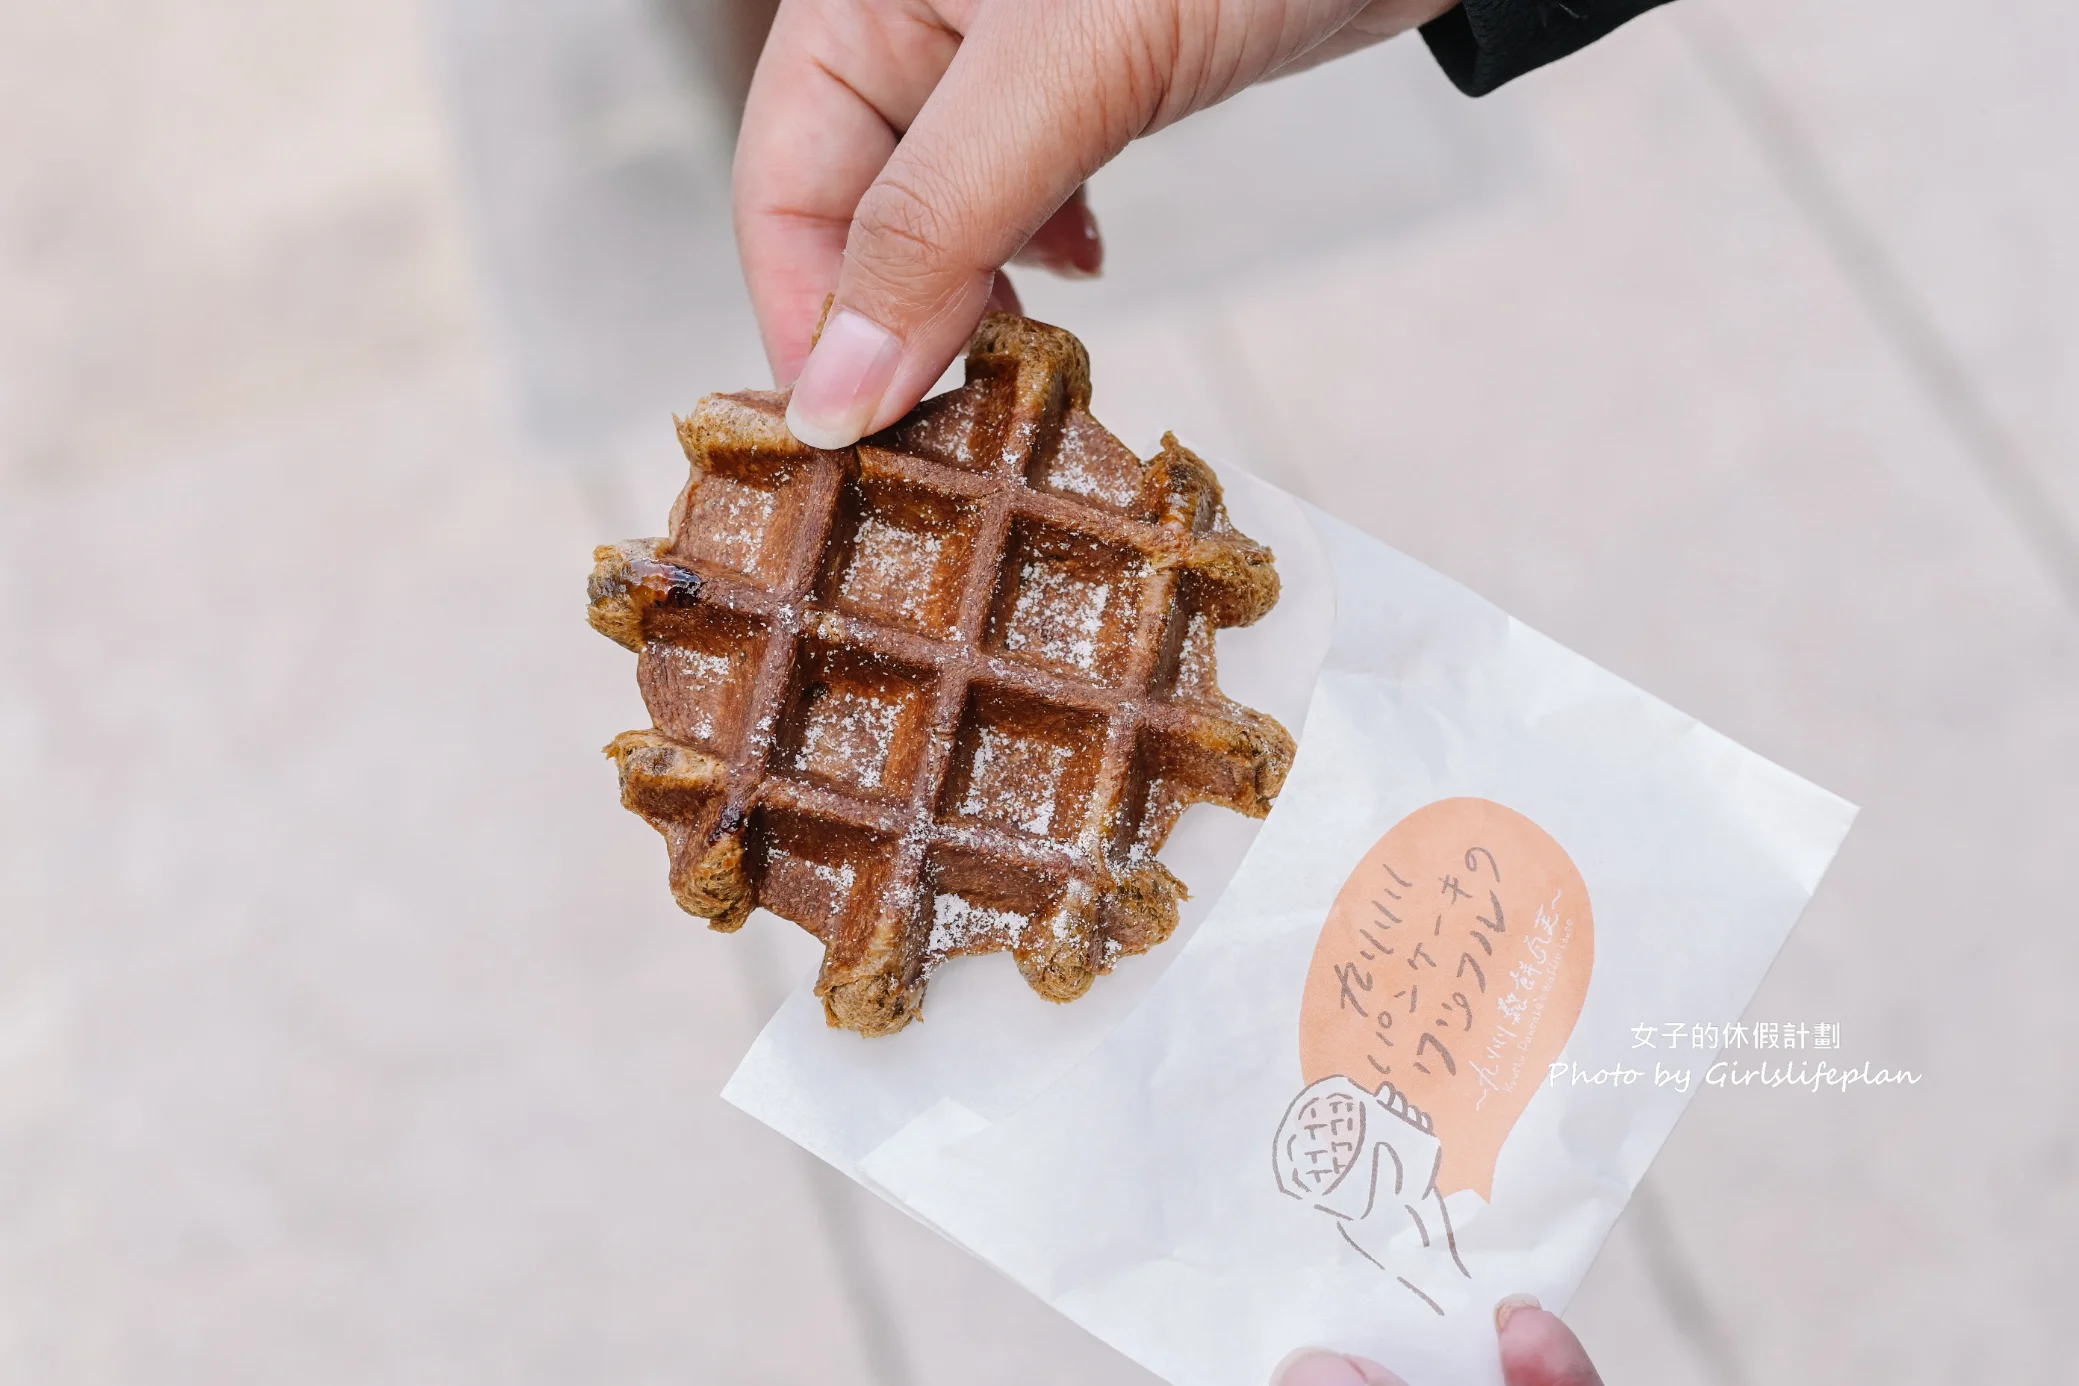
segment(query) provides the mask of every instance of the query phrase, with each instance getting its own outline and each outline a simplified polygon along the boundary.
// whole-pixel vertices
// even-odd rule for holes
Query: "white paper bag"
[[[1276,549],[1288,596],[1257,631],[1222,633],[1219,676],[1229,693],[1281,717],[1300,739],[1278,806],[1261,827],[1198,807],[1162,855],[1196,891],[1177,939],[1124,965],[1073,1006],[1053,1007],[1026,992],[1005,958],[966,959],[937,976],[925,1022],[887,1040],[828,1030],[806,984],[762,1034],[724,1095],[1001,1269],[1087,1329],[1178,1386],[1259,1386],[1294,1347],[1318,1343],[1378,1358],[1419,1386],[1499,1382],[1492,1306],[1511,1292],[1563,1307],[1692,1093],[1653,1083],[1593,1081],[1637,1064],[1634,1026],[1737,1018],[1837,850],[1855,810],[1523,626],[1470,592],[1329,516],[1240,476],[1228,496],[1238,524]]]

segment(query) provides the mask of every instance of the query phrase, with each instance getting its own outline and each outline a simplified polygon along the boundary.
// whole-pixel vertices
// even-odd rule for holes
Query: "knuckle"
[[[956,252],[958,220],[948,209],[950,198],[946,190],[914,178],[883,176],[859,202],[853,221],[846,256],[852,268],[878,282],[882,287],[905,298],[927,290],[950,273],[967,270]]]

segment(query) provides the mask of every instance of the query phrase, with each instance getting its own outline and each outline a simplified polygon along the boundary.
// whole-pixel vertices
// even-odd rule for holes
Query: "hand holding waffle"
[[[998,269],[1015,257],[1066,273],[1095,274],[1102,257],[1095,225],[1079,193],[1083,181],[1132,141],[1263,80],[1390,37],[1444,12],[1453,0],[784,0],[748,95],[736,165],[735,212],[740,254],[777,384],[794,387],[787,420],[795,435],[816,448],[841,448],[890,425],[914,407],[968,339],[987,308],[1017,306]]]

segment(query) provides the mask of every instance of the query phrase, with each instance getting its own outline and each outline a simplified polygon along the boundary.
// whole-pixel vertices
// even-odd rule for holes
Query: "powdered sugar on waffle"
[[[1023,564],[1012,622],[1004,643],[1011,651],[1025,650],[1087,670],[1096,667],[1098,641],[1104,631],[1104,615],[1112,599],[1111,585],[1079,579],[1055,564],[1033,560]]]
[[[840,597],[859,603],[891,607],[913,623],[924,619],[931,588],[918,577],[934,573],[940,560],[945,541],[937,534],[899,527],[871,514],[860,523],[854,542],[854,556],[847,567],[839,590]]]
[[[953,953],[977,946],[1016,943],[1034,924],[1027,915],[977,905],[954,893],[942,892],[935,897],[933,924],[927,944],[927,956],[936,962]]]
[[[1027,832],[1043,836],[1051,830],[1057,805],[1054,789],[1072,753],[1070,746],[1040,742],[1013,736],[986,725],[979,731],[969,787],[959,806],[959,813],[1013,823]]]
[[[1080,436],[1070,435],[1062,438],[1048,472],[1048,483],[1063,490],[1113,504],[1132,498],[1120,495],[1114,467],[1105,467]]]
[[[857,879],[856,869],[849,863],[833,866],[803,858],[798,860],[800,868],[806,871],[828,888],[828,898],[833,913],[840,912],[850,897]]]
[[[651,642],[650,649],[664,658],[672,668],[698,696],[685,698],[687,726],[694,736],[705,739],[715,735],[714,709],[732,674],[733,664],[728,656],[685,646],[675,646],[660,642]]]
[[[817,701],[804,726],[801,747],[795,758],[795,767],[813,773],[836,774],[869,789],[880,789],[902,711],[899,704],[835,690]]]
[[[755,570],[778,500],[771,491],[734,482],[725,478],[710,476],[699,493],[701,547],[709,558],[745,573]]]

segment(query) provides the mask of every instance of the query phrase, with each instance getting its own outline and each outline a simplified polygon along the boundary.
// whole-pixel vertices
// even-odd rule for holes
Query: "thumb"
[[[1496,1314],[1505,1386],[1602,1386],[1601,1379],[1577,1337],[1559,1317],[1542,1309],[1530,1296],[1510,1296],[1497,1306]]]
[[[1119,14],[1128,8],[1078,0],[982,6],[953,60],[856,209],[849,231],[839,283],[824,328],[795,382],[787,423],[797,437],[813,446],[837,449],[892,423],[913,407],[967,342],[988,303],[997,273],[1096,169],[1118,152],[1153,117],[1159,84],[1133,81],[1137,40]]]

